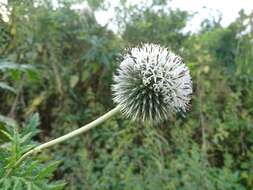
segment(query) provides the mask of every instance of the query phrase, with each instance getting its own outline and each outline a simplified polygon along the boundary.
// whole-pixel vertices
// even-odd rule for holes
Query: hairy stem
[[[16,166],[18,165],[28,156],[41,151],[41,150],[55,145],[65,141],[73,137],[81,134],[98,125],[102,123],[120,111],[120,106],[118,106],[116,107],[100,117],[90,123],[79,128],[67,134],[55,139],[40,145],[34,148],[27,152],[16,162]]]

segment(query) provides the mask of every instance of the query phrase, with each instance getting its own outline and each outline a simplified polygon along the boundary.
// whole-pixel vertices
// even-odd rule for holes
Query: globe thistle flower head
[[[159,122],[166,119],[174,112],[186,112],[189,106],[192,92],[192,84],[189,70],[180,57],[167,49],[155,44],[143,44],[142,46],[130,49],[123,57],[123,60],[120,64],[116,75],[113,76],[114,84],[112,85],[113,97],[114,102],[120,105],[122,113],[133,120],[141,120],[144,122]]]

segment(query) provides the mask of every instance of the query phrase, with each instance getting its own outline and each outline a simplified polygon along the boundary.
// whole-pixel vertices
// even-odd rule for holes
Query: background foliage
[[[182,32],[191,16],[187,12],[169,9],[165,1],[155,1],[145,5],[127,6],[125,1],[120,1],[115,20],[121,30],[116,34],[98,24],[94,15],[95,10],[106,8],[103,1],[86,1],[90,8],[79,11],[71,9],[71,5],[80,1],[68,0],[59,0],[56,8],[49,0],[19,1],[8,1],[7,9],[9,21],[4,21],[0,12],[0,124],[0,189],[62,189],[64,185],[60,180],[66,181],[65,189],[127,189],[142,190],[146,189],[191,190],[253,190],[253,39],[253,14],[248,15],[241,11],[239,17],[227,27],[222,27],[219,22],[209,20],[203,21],[201,31],[194,34]],[[112,74],[120,60],[120,54],[124,48],[135,45],[143,42],[159,43],[169,47],[183,57],[190,68],[193,79],[194,92],[191,111],[184,118],[180,115],[172,115],[170,120],[157,126],[144,126],[139,123],[132,123],[119,115],[85,134],[48,150],[39,155],[29,159],[19,166],[14,167],[16,160],[29,148],[37,144],[62,135],[96,118],[113,107],[110,89]],[[11,167],[12,171],[6,176]]]

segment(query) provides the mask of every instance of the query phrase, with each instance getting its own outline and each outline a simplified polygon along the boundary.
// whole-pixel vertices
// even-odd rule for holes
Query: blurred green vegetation
[[[13,184],[18,183],[15,189],[37,189],[36,184],[43,189],[60,189],[63,184],[58,182],[59,187],[52,187],[51,181],[63,180],[67,183],[64,189],[71,190],[122,190],[154,190],[158,189],[173,190],[253,190],[253,184],[253,14],[248,15],[241,11],[237,19],[227,27],[223,27],[220,23],[210,20],[203,21],[201,30],[195,34],[182,32],[191,17],[189,13],[178,10],[171,10],[165,1],[154,0],[152,4],[129,6],[121,0],[114,19],[120,29],[118,35],[98,24],[94,15],[94,11],[108,8],[103,1],[85,1],[91,7],[80,11],[72,10],[71,6],[79,0],[60,0],[56,8],[50,0],[9,0],[7,7],[9,18],[7,22],[3,20],[3,16],[0,12],[0,114],[0,188],[13,189]],[[9,181],[4,177],[5,170],[9,168],[26,148],[22,144],[28,136],[38,143],[58,137],[93,120],[113,107],[110,87],[112,82],[112,75],[120,61],[120,55],[124,48],[131,47],[142,42],[158,43],[170,48],[183,57],[192,72],[194,90],[191,110],[185,117],[173,114],[169,120],[157,126],[144,126],[143,124],[130,122],[119,115],[85,134],[52,148],[28,160],[12,172]],[[41,165],[37,164],[29,173],[26,168],[34,162],[48,163],[52,161],[62,161],[55,173],[54,171],[59,162],[49,165],[49,170],[43,173],[40,181],[36,181]],[[32,117],[38,120],[36,111],[40,116],[39,132],[25,131],[25,125],[17,125]],[[29,140],[28,146],[35,146]],[[11,147],[20,147],[17,151]],[[22,181],[16,183],[17,177]]]

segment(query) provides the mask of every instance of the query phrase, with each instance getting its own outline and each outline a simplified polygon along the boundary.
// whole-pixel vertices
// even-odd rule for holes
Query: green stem
[[[67,134],[55,139],[40,145],[34,148],[27,152],[22,156],[20,158],[16,163],[16,167],[18,165],[28,156],[41,151],[41,150],[52,146],[60,143],[69,139],[73,137],[81,134],[98,125],[102,123],[120,111],[120,106],[116,106],[116,107],[100,117],[90,123]]]

